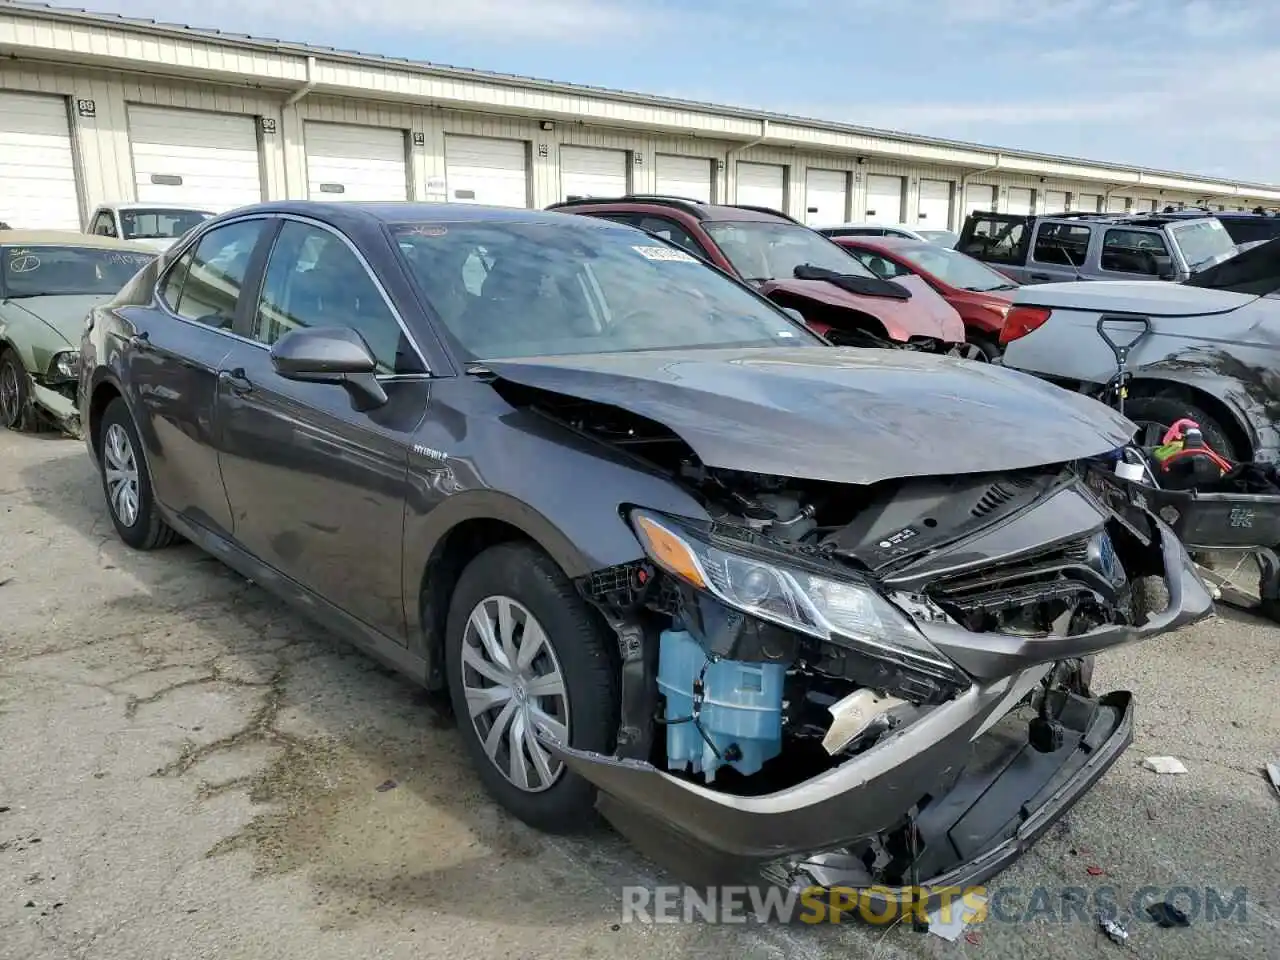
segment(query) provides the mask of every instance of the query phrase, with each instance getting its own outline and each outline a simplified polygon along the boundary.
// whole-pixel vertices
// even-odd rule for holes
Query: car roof
[[[683,197],[652,194],[630,194],[617,197],[583,197],[551,204],[546,209],[550,211],[565,211],[588,210],[593,207],[601,208],[628,209],[642,207],[660,207],[677,210],[702,221],[710,222],[727,221],[798,223],[795,219],[781,211],[761,206],[738,204],[716,204]]]
[[[129,241],[105,236],[81,233],[76,231],[36,230],[13,229],[0,231],[0,245],[10,246],[17,245],[64,245],[145,252],[147,249]]]
[[[137,202],[105,202],[98,205],[99,209],[109,208],[122,211],[127,210],[146,209],[183,210],[202,213],[213,213],[214,211],[206,207],[187,204],[158,202],[151,203]]]
[[[869,222],[847,222],[847,223],[823,225],[815,228],[819,231],[837,229],[894,229],[915,232],[915,228],[899,223]]]
[[[906,237],[866,236],[843,236],[831,238],[840,245],[854,245],[880,249],[892,252],[904,252],[914,250],[928,250],[949,249],[927,241]]]
[[[617,228],[616,224],[544,210],[489,206],[474,204],[452,204],[409,201],[397,202],[333,202],[292,200],[268,202],[239,208],[229,212],[238,216],[252,213],[271,214],[289,214],[334,219],[360,219],[377,223],[454,222],[556,223],[581,229],[598,228],[602,229]]]

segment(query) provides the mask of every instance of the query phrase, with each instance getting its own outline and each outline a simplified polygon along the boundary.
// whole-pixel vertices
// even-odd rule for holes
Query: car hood
[[[963,322],[952,306],[921,278],[913,276],[894,277],[893,282],[907,289],[912,295],[908,301],[856,294],[828,282],[819,280],[777,279],[766,281],[761,285],[761,292],[772,299],[778,293],[784,293],[793,298],[801,298],[830,306],[858,311],[880,320],[892,339],[904,341],[910,337],[929,337],[957,343],[964,341]]]
[[[163,252],[170,248],[179,238],[167,237],[146,237],[130,239],[130,242],[138,246],[151,250],[159,252]]]
[[[88,312],[95,306],[111,298],[109,294],[89,295],[77,294],[14,299],[6,302],[8,310],[18,310],[41,322],[66,342],[68,348],[78,348]]]
[[[1254,301],[1254,295],[1190,286],[1184,284],[1155,281],[1077,281],[1028,285],[1014,291],[1016,304],[1099,312],[1135,313],[1150,316],[1181,316],[1215,314],[1229,312]]]
[[[944,356],[908,351],[814,346],[810,348],[745,348],[614,353],[485,361],[483,365],[502,381],[622,409],[665,425],[683,439],[706,466],[851,484],[869,484],[890,478],[1015,470],[1103,454],[1126,443],[1137,428],[1105,405],[1018,372]]]

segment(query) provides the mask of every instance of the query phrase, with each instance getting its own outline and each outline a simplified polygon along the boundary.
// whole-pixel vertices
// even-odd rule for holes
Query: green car
[[[34,429],[44,420],[75,436],[79,433],[76,393],[78,381],[80,340],[88,312],[94,306],[112,296],[157,254],[113,238],[58,231],[6,230],[0,233],[0,428]]]

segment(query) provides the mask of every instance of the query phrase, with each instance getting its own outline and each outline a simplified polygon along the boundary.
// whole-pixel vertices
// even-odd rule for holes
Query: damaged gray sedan
[[[956,885],[980,882],[1016,856],[1091,787],[1131,742],[1134,706],[1124,691],[1097,696],[1088,688],[1094,653],[1164,633],[1207,615],[1212,602],[1182,547],[1159,518],[1137,509],[1118,516],[1094,493],[1133,426],[1103,405],[1009,370],[931,355],[830,347],[754,291],[660,240],[618,224],[552,213],[445,206],[283,203],[243,208],[204,223],[92,315],[82,346],[80,397],[87,438],[119,536],[145,550],[185,537],[428,686],[449,689],[466,747],[492,796],[525,822],[550,831],[579,827],[596,806],[639,846],[689,879],[837,887]]]

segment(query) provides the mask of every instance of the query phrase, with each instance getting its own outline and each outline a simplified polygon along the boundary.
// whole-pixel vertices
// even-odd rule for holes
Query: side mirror
[[[807,321],[802,312],[795,308],[791,307],[779,307],[782,311],[798,323],[807,327]]]
[[[1159,279],[1166,280],[1171,280],[1175,278],[1176,274],[1172,258],[1164,255],[1152,255],[1152,259],[1154,263],[1155,272]]]
[[[274,368],[280,376],[295,381],[340,384],[347,389],[358,409],[368,409],[386,404],[388,397],[375,375],[377,367],[376,362],[363,338],[353,329],[342,327],[297,329],[284,335],[271,346],[270,354]]]

